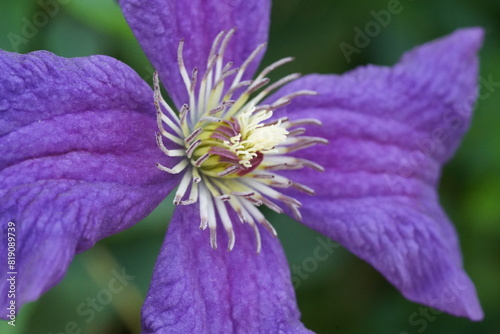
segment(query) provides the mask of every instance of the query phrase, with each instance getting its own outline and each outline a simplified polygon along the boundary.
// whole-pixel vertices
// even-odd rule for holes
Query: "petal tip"
[[[457,29],[452,35],[453,38],[459,41],[459,45],[460,43],[464,49],[468,49],[475,52],[479,50],[483,42],[484,35],[485,33],[483,27],[471,27],[467,28]]]
[[[403,63],[411,63],[415,62],[424,63],[432,63],[441,62],[445,64],[457,64],[465,61],[469,61],[476,58],[476,54],[483,44],[484,29],[480,27],[472,27],[459,29],[448,35],[442,37],[430,42],[417,47],[403,55],[402,60]]]

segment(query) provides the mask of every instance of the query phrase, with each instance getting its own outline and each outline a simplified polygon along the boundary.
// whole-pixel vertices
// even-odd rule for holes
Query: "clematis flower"
[[[152,211],[175,187],[175,211],[157,262],[142,314],[143,333],[308,333],[300,321],[288,266],[272,225],[257,208],[260,204],[287,215],[337,241],[376,268],[410,300],[477,321],[483,316],[472,282],[463,269],[456,232],[440,206],[436,190],[442,165],[452,156],[469,124],[477,91],[477,53],[482,41],[481,28],[464,29],[408,52],[394,67],[366,66],[342,75],[289,75],[273,83],[266,76],[292,59],[281,59],[254,75],[263,54],[268,33],[270,2],[265,0],[223,2],[215,1],[120,0],[120,5],[131,27],[158,73],[152,90],[132,69],[112,58],[101,56],[67,59],[43,51],[23,55],[0,51],[0,214],[2,225],[2,255],[7,251],[6,223],[14,222],[17,229],[17,306],[36,299],[61,280],[72,258],[101,239],[132,226]],[[1,309],[9,305],[7,281],[2,280],[0,293]],[[160,93],[160,78],[173,102],[169,106]],[[7,264],[2,262],[2,272],[8,272]]]

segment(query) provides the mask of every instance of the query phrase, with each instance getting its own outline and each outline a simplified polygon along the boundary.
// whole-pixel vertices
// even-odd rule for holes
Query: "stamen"
[[[227,201],[228,201],[232,198],[229,195],[225,194],[220,196],[214,197],[224,202]]]
[[[286,128],[290,128],[290,126],[286,126],[285,123],[286,125],[288,121],[288,117],[282,117],[277,120],[271,122],[265,124],[268,125],[283,124],[281,125]]]
[[[239,203],[241,207],[241,213],[244,217],[246,222],[251,226],[254,231],[254,232],[256,239],[256,252],[258,255],[261,251],[262,246],[261,242],[261,238],[259,230],[252,215],[245,209],[241,203],[241,201],[237,200]]]
[[[177,116],[171,107],[167,104],[166,104],[161,95],[161,90],[160,90],[158,73],[156,70],[153,74],[154,95],[155,106],[158,112],[159,110],[161,114],[162,113],[163,113],[161,109],[155,104],[158,102],[167,110],[169,114],[172,119],[177,120]]]
[[[191,170],[188,170],[184,175],[180,183],[177,191],[176,192],[173,203],[178,206],[181,202],[181,200],[185,193],[190,183],[192,174]]]
[[[162,138],[163,138],[161,133],[156,133],[156,139],[158,147],[159,147],[164,154],[168,156],[173,157],[185,156],[186,154],[187,153],[183,150],[182,149],[170,150],[165,147]]]
[[[233,100],[226,100],[228,101],[224,101],[214,109],[210,110],[208,114],[211,115],[215,114],[219,112],[224,112],[226,108],[231,106],[236,102]]]
[[[209,151],[210,154],[214,155],[218,155],[219,157],[227,159],[229,161],[234,160],[238,160],[238,159],[237,155],[225,148],[216,147],[212,147]]]
[[[210,232],[210,243],[213,250],[217,249],[217,239],[216,226],[217,228],[215,212],[213,201],[216,198],[211,198],[208,194],[209,199],[208,206],[208,215],[209,213],[208,225]]]
[[[239,68],[236,68],[232,70],[231,69],[233,62],[231,61],[227,63],[222,70],[221,75],[221,77],[227,77],[227,73],[235,71],[233,72],[235,72],[239,70]],[[220,82],[220,79],[217,81]]]
[[[272,179],[276,176],[272,174],[258,173],[252,173],[251,176],[255,178],[264,179]]]
[[[237,29],[233,28],[231,29],[230,29],[224,38],[219,49],[219,54],[222,55],[223,55],[226,49],[229,42],[236,30]]]
[[[258,81],[254,81],[252,85],[244,92],[249,95],[253,93],[269,83],[270,81],[270,79],[268,78],[264,78]]]
[[[180,117],[180,122],[183,127],[185,127],[186,125],[185,121],[186,117],[188,114],[190,110],[189,106],[187,104],[183,104],[179,113]],[[184,128],[183,129],[183,131],[185,131]]]
[[[291,74],[279,80],[275,83],[268,87],[251,100],[243,107],[244,110],[247,106],[251,106],[256,105],[266,96],[271,92],[276,89],[282,86],[291,81],[295,80],[300,77],[300,74],[296,73],[295,74]],[[284,97],[279,100],[291,100],[290,98]]]
[[[203,162],[207,160],[210,156],[207,152],[206,154],[205,154],[196,160],[196,162],[194,163],[196,167],[200,167],[203,163]]]
[[[288,153],[304,149],[313,146],[317,144],[328,144],[328,141],[326,139],[319,137],[312,137],[303,136],[299,137],[288,137],[286,141],[283,143],[284,147],[281,147],[272,154],[279,154]]]
[[[292,185],[292,181],[291,181],[285,177],[276,174],[266,173],[265,175],[269,177],[260,181],[261,183],[269,185],[274,187],[287,188],[291,186]],[[263,172],[260,176],[264,176]]]
[[[292,100],[293,99],[300,96],[313,96],[318,95],[317,92],[308,90],[302,90],[284,96],[281,98],[280,99]]]
[[[188,146],[189,145],[193,142],[192,141],[204,130],[200,127],[195,130],[189,135],[185,138],[185,142]]]
[[[233,195],[246,198],[254,196],[255,192],[251,192],[251,191],[249,192],[232,192]]]
[[[228,236],[228,246],[227,250],[228,252],[232,250],[234,246],[235,242],[235,236],[231,221],[224,203],[219,199],[215,198],[214,201],[218,211],[219,216],[222,222]]]
[[[231,174],[237,171],[238,169],[238,167],[236,166],[231,166],[229,167],[223,171],[218,173],[217,175],[220,177],[223,177]]]
[[[199,187],[200,187],[200,197],[199,195],[200,203],[200,228],[201,230],[205,230],[208,226],[209,214],[208,205],[209,207],[208,201],[211,200],[207,190],[206,189],[203,184],[202,182]]]
[[[303,192],[308,194],[309,195],[315,195],[315,191],[311,188],[307,186],[296,182],[292,182],[292,187],[293,187]]]
[[[186,151],[187,157],[190,159],[194,151],[202,142],[201,140],[197,140],[191,143],[191,144]]]
[[[275,237],[277,237],[277,233],[273,226],[267,221],[263,215],[256,207],[251,204],[246,202],[247,201],[242,201],[242,205],[247,209],[251,216],[252,216],[261,224]]]
[[[177,174],[184,170],[188,165],[189,164],[188,160],[184,159],[172,168],[170,169],[158,163],[156,163],[157,168],[171,174]]]
[[[263,196],[258,197],[258,199],[260,199],[265,206],[274,211],[280,214],[283,213],[283,209],[281,208],[277,205]]]
[[[256,239],[256,252],[258,255],[261,251],[262,247],[261,238],[258,228],[252,218],[250,218],[249,221],[249,225],[253,228]]]
[[[304,128],[296,128],[294,129],[289,131],[289,133],[288,137],[294,137],[302,135],[306,132],[306,129]]]
[[[235,73],[239,71],[239,68],[234,68],[234,69],[227,71],[227,70],[225,71],[223,70],[221,75],[215,84],[214,87],[217,87],[223,83],[224,79],[225,79]],[[232,63],[228,63],[226,66],[231,64]]]
[[[197,168],[193,168],[193,182],[197,184],[201,182],[201,177],[199,171],[199,169]]]
[[[294,58],[292,57],[285,57],[287,58],[283,58],[275,62],[268,66],[258,75],[257,80],[264,77],[268,74],[276,69],[281,66],[294,60]]]
[[[286,84],[299,78],[301,74],[297,73],[293,73],[282,78],[267,88],[261,93],[258,95],[264,95],[264,96],[268,94],[272,91]]]
[[[291,100],[287,99],[279,99],[270,106],[269,110],[275,110],[283,107],[291,103]]]
[[[321,166],[308,160],[292,157],[285,154],[319,144],[327,144],[326,140],[320,137],[304,136],[306,129],[303,125],[321,125],[320,121],[313,119],[290,120],[286,117],[270,120],[275,110],[289,104],[295,97],[317,94],[308,90],[300,90],[281,97],[271,104],[259,104],[268,94],[301,76],[297,73],[288,75],[269,85],[268,73],[294,59],[289,57],[277,61],[266,67],[252,80],[242,80],[247,69],[265,48],[267,44],[259,44],[240,66],[233,67],[233,62],[225,60],[224,55],[236,29],[219,32],[213,43],[200,81],[198,67],[194,67],[189,76],[183,58],[184,39],[180,40],[177,52],[178,67],[188,95],[188,101],[180,108],[178,116],[161,95],[158,74],[154,73],[154,101],[157,112],[157,125],[156,142],[161,152],[170,157],[183,157],[175,166],[169,168],[157,163],[157,169],[173,174],[184,172],[174,199],[175,205],[188,205],[199,201],[200,230],[209,230],[211,248],[217,249],[217,224],[222,224],[228,237],[228,252],[234,248],[236,238],[229,210],[234,212],[241,223],[250,225],[255,234],[257,254],[261,252],[262,244],[258,223],[276,237],[276,231],[257,207],[263,205],[279,213],[284,212],[280,204],[286,204],[297,219],[301,218],[299,201],[274,189],[294,189],[314,196],[314,190],[278,174],[273,171],[299,169],[306,167],[323,171]],[[180,146],[180,149],[169,149],[165,139]],[[226,84],[231,76],[231,85]]]
[[[225,98],[229,98],[233,95],[235,91],[241,88],[246,86],[250,86],[253,82],[254,81],[248,80],[246,81],[242,81],[235,85],[230,88],[224,97]]]
[[[263,203],[263,202],[254,198],[255,197],[250,197],[246,199],[255,206],[258,207],[264,204]]]
[[[196,202],[198,198],[198,185],[199,181],[197,182],[196,183],[195,178],[192,179],[192,180],[190,193],[188,199],[180,202],[181,205],[189,205],[195,203],[197,203]]]
[[[209,116],[205,116],[199,120],[199,122],[214,123],[218,123],[223,122],[223,119],[215,117]]]
[[[195,67],[192,72],[190,84],[190,89],[189,91],[191,96],[194,92],[195,86],[196,86],[198,71],[199,70]]]
[[[263,111],[261,110],[271,111],[272,106],[270,105],[258,105],[260,106],[256,106],[254,112]],[[265,124],[265,126],[269,125],[280,124],[277,122],[271,122],[273,123]]]
[[[284,156],[269,156],[261,164],[265,169],[270,170],[280,170],[291,169],[289,170],[300,169],[306,167],[308,167],[318,171],[323,172],[324,168],[320,165],[313,162],[309,160],[292,157]]]
[[[301,119],[290,121],[288,119],[285,121],[283,121],[283,126],[287,128],[299,126],[308,125],[313,125],[322,126],[322,122],[316,119],[308,118],[304,119]]]
[[[215,38],[213,43],[209,54],[208,59],[210,59],[215,55],[216,49],[219,44],[220,39],[221,39],[223,35],[224,37],[225,31],[221,31]]]
[[[163,128],[161,114],[160,112],[157,112],[157,124],[161,134],[166,138],[177,144],[182,146],[183,144],[183,140],[180,138],[176,136],[175,136],[168,132]]]
[[[266,43],[261,43],[263,44],[258,45],[256,49],[251,53],[241,66],[240,69],[231,86],[231,88],[235,86],[241,79],[245,71],[248,66],[267,45]]]
[[[184,39],[182,38],[179,43],[177,55],[177,59],[180,72],[182,78],[186,87],[187,91],[190,91],[190,85],[191,81],[190,80],[184,64],[183,55],[183,53]]]
[[[178,126],[164,114],[162,113],[160,108],[159,106],[159,104],[157,109],[159,112],[157,113],[157,117],[158,115],[163,123],[164,122],[168,127],[176,132],[179,136],[179,137],[183,137],[183,134],[181,128]]]

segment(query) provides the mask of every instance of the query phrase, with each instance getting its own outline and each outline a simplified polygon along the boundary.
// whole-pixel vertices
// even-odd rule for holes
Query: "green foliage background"
[[[483,26],[486,31],[485,45],[481,52],[481,76],[499,84],[481,87],[482,98],[478,103],[471,129],[454,159],[445,167],[440,188],[442,203],[459,231],[466,269],[475,283],[486,315],[485,320],[477,323],[443,314],[421,314],[421,306],[407,301],[371,267],[342,248],[338,249],[297,285],[296,293],[306,326],[318,333],[377,333],[392,334],[483,333],[500,334],[500,237],[500,113],[500,3],[496,0],[441,0],[400,0],[402,11],[391,17],[390,23],[371,39],[368,46],[353,54],[349,63],[338,46],[343,42],[354,45],[355,27],[362,29],[374,18],[370,11],[386,10],[389,0],[274,0],[269,47],[263,64],[291,55],[297,59],[280,74],[291,71],[305,73],[341,73],[367,63],[393,65],[405,50],[466,26]],[[27,305],[19,312],[16,328],[0,323],[0,333],[82,333],[140,333],[140,308],[148,287],[156,257],[161,245],[172,211],[172,202],[170,198],[145,220],[129,230],[100,242],[96,247],[76,257],[63,281],[36,302]],[[24,23],[42,10],[37,1],[1,1],[0,8],[0,49],[23,52],[43,49],[68,57],[104,54],[118,58],[132,67],[150,83],[152,69],[126,24],[116,3],[112,0],[64,0],[58,11],[33,37],[15,46],[9,38],[10,33],[21,35]],[[291,265],[301,265],[305,259],[311,256],[323,237],[295,222],[274,214],[270,219],[276,226]],[[135,278],[91,319],[78,315],[75,310],[81,303],[96,296],[111,281],[113,268],[119,271],[123,268]]]

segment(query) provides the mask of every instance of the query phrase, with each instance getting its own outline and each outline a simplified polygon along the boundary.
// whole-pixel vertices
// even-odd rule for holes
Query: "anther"
[[[189,136],[184,139],[186,140],[184,140],[187,145],[189,145],[193,142],[192,141],[204,130],[200,127],[198,128],[192,132]]]
[[[194,164],[196,167],[200,167],[203,163],[203,162],[207,160],[210,156],[208,153],[206,153],[196,160]]]

